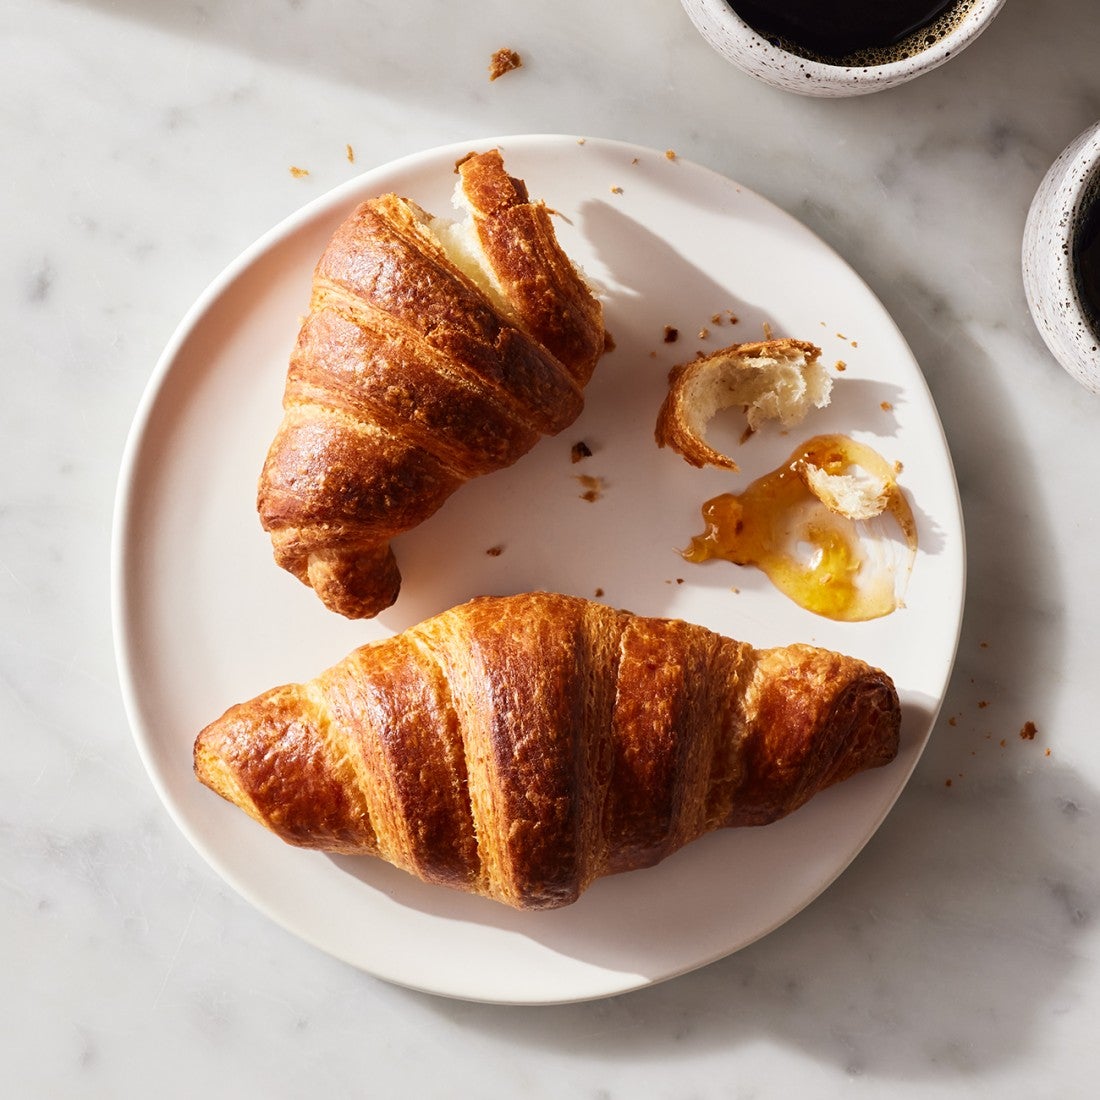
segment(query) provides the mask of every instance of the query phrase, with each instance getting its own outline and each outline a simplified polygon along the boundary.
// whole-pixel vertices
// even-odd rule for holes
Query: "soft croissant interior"
[[[784,429],[798,423],[814,408],[823,408],[831,399],[832,379],[819,361],[820,349],[806,342],[785,338],[746,344],[737,344],[672,369],[669,382],[669,393],[659,415],[656,436],[659,445],[671,447],[695,467],[710,464],[737,470],[735,461],[706,442],[706,431],[711,420],[722,410],[734,407],[744,408],[749,431],[754,431],[766,420],[777,420]]]
[[[424,214],[423,228],[446,254],[451,263],[470,279],[489,299],[497,310],[512,324],[522,328],[521,322],[504,294],[498,278],[481,244],[475,221],[473,210],[460,181],[455,188],[451,202],[460,216],[456,218]]]
[[[581,413],[584,387],[606,346],[601,303],[558,241],[546,205],[531,200],[524,181],[508,175],[498,150],[464,157],[453,199],[458,217],[438,217],[391,192],[360,204],[334,232],[315,269],[309,315],[304,319],[288,370],[283,416],[262,470],[256,499],[261,522],[271,536],[277,563],[310,586],[330,609],[352,618],[372,617],[396,601],[402,580],[390,541],[428,519],[464,482],[512,465],[544,436],[558,434]]]

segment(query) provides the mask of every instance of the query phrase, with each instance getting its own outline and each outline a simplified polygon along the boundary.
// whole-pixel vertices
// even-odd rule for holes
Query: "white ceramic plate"
[[[185,318],[158,365],[136,418],[121,476],[115,529],[114,606],[120,675],[138,746],[155,786],[181,829],[218,872],[258,908],[307,941],[384,979],[445,995],[508,1003],[566,1002],[614,994],[676,975],[738,950],[792,917],[836,878],[872,835],[907,782],[938,712],[954,657],[964,592],[963,534],[955,480],[939,419],[918,367],[888,314],[850,268],[806,228],[757,195],[704,168],[641,147],[563,136],[524,136],[477,141],[430,151],[371,171],[307,206],[264,237],[217,279]],[[780,824],[708,836],[652,869],[602,880],[566,910],[528,914],[424,884],[370,858],[333,858],[288,847],[194,781],[190,753],[196,732],[229,706],[279,683],[309,678],[367,640],[388,635],[479,593],[505,594],[537,588],[594,597],[639,613],[685,618],[760,646],[804,640],[862,657],[889,671],[904,704],[903,745],[897,762],[832,788]],[[312,268],[333,229],[359,200],[394,189],[436,213],[449,214],[454,160],[471,148],[501,147],[508,168],[562,215],[556,224],[565,248],[605,290],[608,325],[618,346],[598,367],[581,420],[507,470],[464,486],[432,519],[394,544],[405,577],[401,599],[374,622],[348,622],[326,611],[310,590],[276,567],[253,508],[257,474],[278,420],[286,362],[308,299]],[[700,503],[778,465],[800,439],[825,431],[847,432],[904,465],[901,479],[918,519],[920,545],[904,610],[867,624],[837,624],[799,609],[755,571],[720,562],[690,566],[675,551],[700,529]],[[654,422],[672,363],[734,340],[760,338],[765,321],[775,333],[815,340],[830,365],[842,359],[831,406],[789,435],[764,430],[738,450],[743,474],[694,469],[653,442]],[[710,434],[715,443],[736,447],[741,427],[734,415]],[[580,473],[603,479],[600,499],[584,501]],[[575,466],[569,448],[582,439],[594,454]],[[664,342],[665,325],[678,327],[679,342]]]

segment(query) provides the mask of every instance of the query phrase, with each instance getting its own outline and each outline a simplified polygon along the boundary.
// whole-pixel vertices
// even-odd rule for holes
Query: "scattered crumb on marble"
[[[583,440],[573,444],[571,451],[571,461],[575,463],[579,462],[586,458],[591,457],[593,452],[587,443]]]
[[[289,169],[290,174],[295,178],[303,178],[309,175],[309,170],[301,167],[292,165]]]
[[[677,341],[680,333],[676,327],[669,325],[665,325],[663,332],[663,339],[665,343],[673,343]]]
[[[883,401],[880,403],[880,407],[882,410],[887,412],[892,410],[894,406],[891,402],[887,401]]]
[[[486,550],[486,554],[493,557],[501,556],[504,548],[503,545],[498,544],[491,547]]]
[[[847,368],[846,362],[842,360],[838,360],[835,365],[835,369],[839,372],[844,372]]]
[[[353,147],[349,142],[345,148],[346,158],[349,163],[355,163],[355,155]]]
[[[604,594],[604,589],[601,587],[597,587],[594,592],[595,598],[602,598]]]
[[[616,194],[623,194],[623,187],[616,185],[612,185],[610,188],[611,193]]]
[[[523,63],[519,53],[509,48],[501,48],[492,54],[489,66],[489,81],[494,81],[507,73],[521,67]]]
[[[1034,740],[1037,733],[1037,727],[1033,721],[1028,720],[1020,730],[1020,738],[1024,740]]]

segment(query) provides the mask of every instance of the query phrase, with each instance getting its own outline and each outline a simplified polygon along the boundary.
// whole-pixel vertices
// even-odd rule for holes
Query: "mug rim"
[[[1064,237],[1065,245],[1060,266],[1067,294],[1071,297],[1075,308],[1100,342],[1100,315],[1094,315],[1083,300],[1076,262],[1077,250],[1075,246],[1085,213],[1093,203],[1100,201],[1100,122],[1084,132],[1082,145],[1077,155],[1065,165],[1067,182],[1075,169],[1080,172],[1076,185],[1067,188],[1065,193],[1072,196],[1073,203]]]
[[[1048,348],[1068,373],[1090,390],[1100,393],[1100,376],[1087,365],[1090,350],[1094,357],[1100,345],[1100,319],[1085,305],[1077,275],[1074,243],[1086,206],[1100,201],[1100,120],[1077,135],[1050,165],[1032,200],[1025,223],[1022,251],[1025,297],[1034,322]]]
[[[971,43],[986,27],[1003,5],[1006,0],[973,0],[972,6],[957,25],[931,45],[908,57],[875,65],[858,65],[832,64],[808,58],[776,46],[744,20],[726,0],[681,0],[685,7],[692,5],[730,32],[760,57],[780,61],[784,59],[792,59],[808,78],[838,85],[862,83],[862,76],[880,82],[893,77],[919,73],[935,68]]]

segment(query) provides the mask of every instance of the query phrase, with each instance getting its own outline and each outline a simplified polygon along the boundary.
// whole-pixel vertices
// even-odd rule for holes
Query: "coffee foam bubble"
[[[865,48],[840,57],[819,54],[785,38],[768,36],[768,40],[787,52],[825,65],[848,68],[869,68],[899,62],[915,56],[934,45],[961,25],[974,7],[977,0],[959,0],[929,23],[921,27],[900,41],[889,46]]]

